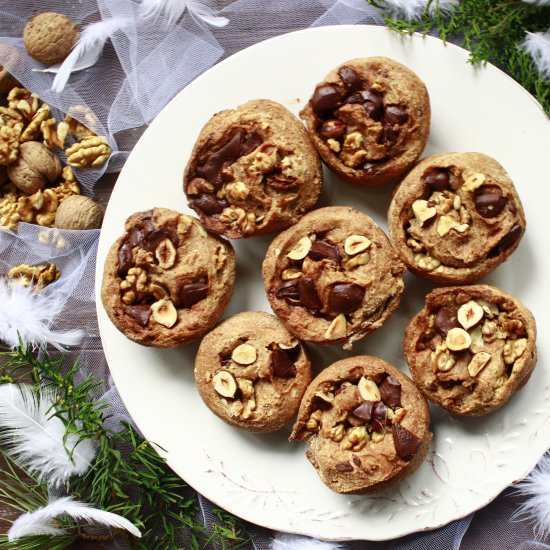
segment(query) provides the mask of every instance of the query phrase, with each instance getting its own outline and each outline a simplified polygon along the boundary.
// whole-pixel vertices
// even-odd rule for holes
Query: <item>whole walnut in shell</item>
[[[62,167],[60,159],[45,146],[41,143],[33,141],[29,141],[20,144],[18,159],[7,167],[8,176],[12,183],[22,191],[30,195],[43,188],[47,182],[52,183],[59,178],[62,171]]]
[[[100,228],[102,222],[104,211],[100,205],[88,197],[80,195],[73,195],[66,198],[59,206],[56,213],[55,222],[55,227],[60,229],[83,230]]]
[[[64,60],[71,51],[74,46],[78,36],[78,32],[76,24],[68,17],[63,14],[51,12],[45,12],[34,16],[29,20],[25,26],[23,33],[24,44],[29,55],[38,61],[47,65],[54,64]]]

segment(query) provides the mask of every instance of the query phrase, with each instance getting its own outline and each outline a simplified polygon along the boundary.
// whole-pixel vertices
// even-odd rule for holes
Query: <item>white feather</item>
[[[52,90],[58,93],[63,90],[70,77],[71,73],[77,69],[80,65],[90,66],[96,63],[101,55],[104,46],[107,40],[117,31],[124,27],[130,22],[130,18],[118,17],[114,17],[91,24],[84,28],[75,46],[69,55],[63,62],[58,70],[52,86]]]
[[[544,33],[540,32],[534,33],[528,32],[522,44],[522,46],[525,50],[533,59],[538,69],[546,78],[550,80],[550,29]]]
[[[50,329],[54,320],[61,312],[63,304],[56,299],[55,293],[35,293],[32,286],[26,287],[5,278],[0,277],[0,341],[12,348],[16,348],[19,344],[19,337],[26,344],[32,347],[45,347],[48,343],[60,350],[65,346],[76,346],[82,339],[85,333],[80,330],[72,330],[64,332],[58,332]]]
[[[42,534],[49,530],[56,529],[49,522],[54,519],[61,516],[68,516],[77,522],[83,522],[97,524],[118,529],[124,529],[136,537],[141,537],[141,532],[129,521],[120,515],[93,508],[89,504],[76,501],[71,497],[62,497],[31,513],[24,513],[16,519],[8,532],[8,540],[13,541],[25,536]],[[61,529],[57,529],[57,535],[66,533]]]
[[[337,543],[330,542],[326,542],[307,537],[283,533],[279,533],[272,539],[271,550],[339,550],[345,547]]]
[[[166,27],[168,28],[175,24],[187,9],[191,16],[212,26],[217,27],[225,27],[230,22],[227,18],[220,16],[216,16],[214,10],[209,6],[205,0],[142,0],[140,7],[140,15],[145,19],[159,20],[163,19]]]
[[[550,6],[550,0],[523,0],[524,2],[535,5],[536,6]]]
[[[0,388],[0,444],[5,445],[7,452],[16,460],[18,464],[39,480],[53,487],[62,486],[72,475],[81,475],[87,471],[97,453],[97,443],[89,439],[78,442],[78,434],[69,434],[64,445],[63,440],[66,433],[66,426],[60,418],[53,416],[52,404],[56,402],[56,395],[52,390],[44,388],[38,394],[28,385],[3,384]],[[67,449],[72,452],[72,460],[68,453]]]
[[[412,20],[421,17],[429,0],[384,0],[381,4],[383,7],[389,9],[393,17],[401,16],[408,20]],[[460,0],[433,0],[430,4],[427,11],[429,15],[434,15],[437,9],[438,11],[444,13],[451,13],[458,5]]]
[[[527,498],[519,507],[513,515],[511,519],[517,521],[529,518],[534,522],[534,530],[537,537],[542,539],[550,534],[550,454],[546,454],[540,461],[535,469],[521,482],[515,487],[515,492]]]

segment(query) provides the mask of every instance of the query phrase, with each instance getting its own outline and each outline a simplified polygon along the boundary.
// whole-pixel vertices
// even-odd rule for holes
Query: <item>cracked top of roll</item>
[[[264,285],[272,308],[290,331],[303,340],[321,343],[341,344],[347,349],[356,341],[382,326],[398,305],[404,288],[403,275],[405,268],[382,229],[368,216],[349,207],[325,207],[307,214],[297,224],[278,235],[270,245],[263,264]]]
[[[518,245],[525,230],[525,218],[521,203],[513,183],[501,165],[495,159],[480,153],[470,152],[466,153],[442,153],[428,157],[420,162],[396,188],[388,210],[388,225],[394,246],[411,271],[421,277],[437,283],[452,284],[473,282],[486,275],[508,258]]]
[[[268,99],[256,99],[248,102],[236,108],[222,111],[213,116],[202,129],[195,145],[184,174],[184,189],[190,205],[198,214],[208,230],[234,239],[273,232],[290,226],[315,205],[322,186],[322,172],[319,158],[302,124],[282,105]]]
[[[383,184],[403,173],[411,167],[420,155],[427,142],[430,124],[430,106],[428,93],[423,83],[413,71],[393,60],[382,56],[349,60],[333,70],[317,85],[311,98],[300,114],[305,122],[313,142],[323,159],[332,170],[351,183],[367,186]]]

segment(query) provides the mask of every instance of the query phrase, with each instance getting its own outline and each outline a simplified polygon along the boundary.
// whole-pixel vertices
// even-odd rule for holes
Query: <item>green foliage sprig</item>
[[[199,550],[213,544],[223,549],[240,549],[249,544],[243,524],[236,518],[221,510],[213,510],[218,520],[212,525],[205,525],[199,518],[197,500],[182,481],[170,471],[152,445],[144,439],[128,424],[121,424],[116,431],[105,428],[104,422],[109,416],[109,404],[101,399],[102,385],[89,374],[77,383],[81,366],[78,360],[65,368],[66,357],[53,358],[45,352],[39,359],[22,342],[17,350],[0,352],[0,358],[5,361],[0,367],[0,383],[17,383],[30,378],[35,387],[50,387],[55,390],[58,398],[54,414],[65,422],[68,433],[75,433],[82,439],[93,438],[99,442],[98,454],[89,470],[83,476],[71,478],[66,488],[70,495],[104,510],[122,515],[142,530],[142,539],[131,539],[132,546],[139,550],[149,550],[153,548]],[[47,488],[21,472],[13,461],[0,447],[0,454],[4,456],[8,467],[4,474],[8,480],[0,482],[0,503],[13,507],[23,512],[30,512],[47,503]],[[0,548],[24,550],[37,550],[41,548],[63,549],[69,546],[78,535],[78,531],[66,537],[38,536],[26,537],[10,544],[4,536],[0,536]],[[178,535],[183,532],[187,540],[184,547],[178,544]]]
[[[436,8],[433,17],[428,14],[428,6],[438,0],[431,0],[421,17],[415,20],[409,21],[392,17],[388,11],[384,11],[384,22],[388,27],[401,33],[419,32],[423,34],[436,30],[443,41],[453,37],[462,37],[460,44],[470,52],[469,61],[473,64],[481,64],[490,62],[507,72],[526,89],[538,99],[546,112],[550,116],[550,82],[539,73],[531,57],[519,46],[527,31],[534,32],[545,31],[550,28],[550,8],[526,3],[519,0],[462,0],[453,12],[445,15]],[[384,9],[376,0],[367,0],[371,4]]]

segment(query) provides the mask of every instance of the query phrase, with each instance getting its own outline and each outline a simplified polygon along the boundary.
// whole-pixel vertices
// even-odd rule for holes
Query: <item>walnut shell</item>
[[[8,176],[12,183],[22,191],[30,195],[43,188],[46,182],[52,183],[61,175],[62,167],[61,162],[57,156],[41,143],[33,141],[29,141],[20,144],[18,160],[7,166]]]
[[[83,230],[100,228],[104,213],[103,207],[88,197],[80,195],[73,195],[66,198],[59,206],[56,213],[55,222],[54,227],[62,229]]]
[[[62,14],[51,12],[43,12],[32,17],[25,26],[23,33],[24,45],[29,55],[38,61],[47,65],[55,64],[62,61],[66,58],[73,48],[78,36],[78,32],[76,24],[69,18]]]

